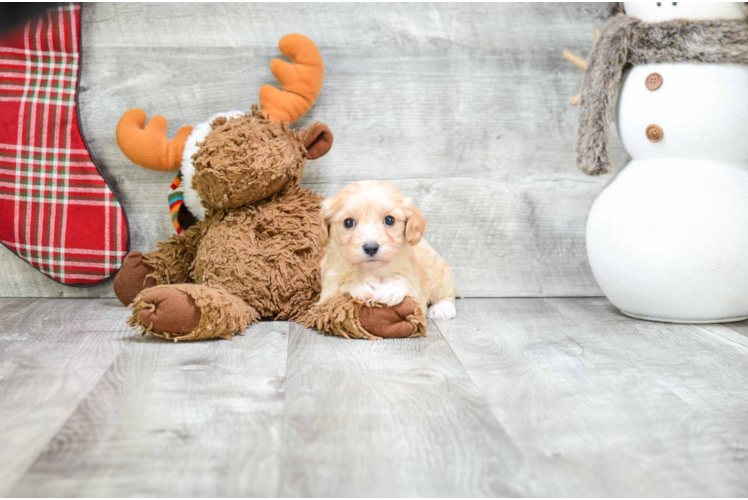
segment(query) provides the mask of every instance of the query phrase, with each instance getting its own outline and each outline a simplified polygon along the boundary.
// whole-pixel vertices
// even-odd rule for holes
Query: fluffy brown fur
[[[580,117],[576,148],[577,167],[589,175],[598,175],[612,171],[609,147],[610,124],[625,69],[631,65],[674,62],[685,63],[723,63],[748,65],[748,23],[741,20],[708,20],[700,21],[676,20],[659,23],[645,23],[637,19],[618,13],[607,22],[590,56],[587,69],[583,77],[580,107]]]
[[[295,320],[301,312],[305,311],[318,299],[321,288],[319,265],[322,254],[318,244],[317,230],[322,197],[293,183],[280,192],[263,201],[229,211],[209,211],[203,224],[206,229],[198,247],[191,271],[192,282],[223,288],[246,302],[263,317],[285,320]]]
[[[294,131],[286,123],[280,124],[267,120],[255,107],[252,114],[232,119],[218,118],[212,124],[213,130],[208,135],[193,159],[195,169],[194,186],[208,206],[218,210],[226,210],[248,205],[267,198],[282,190],[284,186],[298,186],[306,163],[303,146],[308,130]]]
[[[214,338],[223,338],[231,340],[235,334],[243,334],[248,324],[259,320],[258,313],[240,299],[223,290],[191,284],[179,284],[167,286],[163,285],[145,290],[139,294],[129,307],[132,311],[128,323],[132,329],[142,329],[143,334],[149,333],[156,336],[176,341],[195,340],[204,340]],[[172,288],[185,293],[191,297],[200,311],[200,319],[198,325],[190,332],[182,335],[159,330],[150,325],[145,325],[141,320],[141,312],[145,310],[154,311],[156,307],[154,303],[144,300],[144,296],[150,292],[165,288]]]
[[[318,300],[321,287],[319,265],[322,256],[318,241],[319,215],[322,197],[299,186],[306,161],[304,144],[308,131],[293,131],[288,125],[271,122],[255,106],[251,114],[230,120],[218,119],[193,159],[196,171],[194,184],[206,207],[206,217],[202,222],[158,245],[158,250],[145,255],[143,260],[153,271],[150,275],[158,285],[173,287],[191,296],[202,313],[199,326],[187,335],[178,336],[153,329],[141,322],[140,311],[153,306],[143,302],[144,291],[135,299],[130,324],[157,335],[180,340],[195,340],[217,337],[228,338],[244,329],[248,323],[264,318],[280,320],[295,320]]]

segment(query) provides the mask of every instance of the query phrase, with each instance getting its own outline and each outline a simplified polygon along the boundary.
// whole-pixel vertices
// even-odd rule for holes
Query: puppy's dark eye
[[[673,7],[674,6],[678,6],[677,5],[678,2],[672,2]]]
[[[661,6],[661,2],[657,2],[656,4],[659,8]]]
[[[344,226],[349,229],[354,227],[355,226],[355,222],[352,218],[348,218],[344,220]]]
[[[390,226],[394,225],[395,221],[394,217],[387,215],[384,219],[384,223],[389,226]]]

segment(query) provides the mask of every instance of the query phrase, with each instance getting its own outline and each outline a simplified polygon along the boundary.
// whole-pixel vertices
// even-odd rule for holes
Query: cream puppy
[[[456,317],[455,300],[456,292],[450,268],[422,237],[427,225],[423,215],[410,199],[403,197],[394,186],[380,181],[362,181],[348,185],[333,197],[324,201],[321,209],[320,243],[326,250],[321,266],[322,280],[320,303],[334,296],[345,293],[369,303],[378,303],[391,306],[401,303],[406,296],[412,297],[425,314],[428,306],[427,317],[435,319],[450,319]]]

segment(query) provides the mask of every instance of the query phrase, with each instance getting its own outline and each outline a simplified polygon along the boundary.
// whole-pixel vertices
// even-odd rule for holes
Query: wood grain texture
[[[316,41],[326,61],[325,85],[317,104],[298,126],[318,120],[326,122],[336,135],[332,153],[308,166],[304,184],[328,196],[351,181],[374,178],[390,181],[418,203],[429,220],[428,239],[453,268],[458,287],[464,296],[564,296],[601,295],[587,262],[584,235],[588,209],[608,178],[590,178],[575,169],[572,158],[578,111],[567,102],[579,89],[582,72],[560,58],[564,47],[584,55],[590,51],[592,30],[605,22],[605,5],[576,3],[536,4],[181,4],[90,4],[83,8],[83,72],[80,97],[82,125],[93,150],[128,213],[133,249],[147,251],[172,233],[165,193],[174,175],[145,170],[130,163],[117,148],[113,132],[123,111],[133,106],[168,117],[172,135],[181,125],[198,123],[218,111],[251,107],[262,84],[274,83],[268,65],[278,54],[276,43],[284,33],[302,32]],[[0,252],[0,296],[112,296],[110,282],[91,288],[71,288],[55,284],[3,248]],[[616,138],[613,144],[614,162],[621,167],[626,157]]]
[[[708,329],[723,336],[727,337],[734,342],[740,344],[748,346],[748,321],[742,321],[744,322],[734,323],[727,325],[711,325]]]
[[[129,336],[124,350],[11,492],[13,496],[37,496],[170,497],[275,496],[280,478],[281,432],[288,323],[280,322],[255,325],[235,341],[213,341],[176,344],[152,337]]]
[[[517,496],[516,476],[522,465],[522,459],[444,339],[431,325],[429,337],[396,341],[368,342],[324,336],[292,323],[289,338],[288,376],[286,380],[285,433],[286,438],[281,495],[293,497],[404,496]]]
[[[112,365],[123,348],[123,338],[130,332],[124,322],[126,310],[114,300],[98,300],[1,299],[0,304],[0,444],[0,496],[7,496],[11,487],[24,473]]]
[[[746,496],[748,492],[748,344],[744,335],[747,322],[730,325],[674,325],[634,320],[620,315],[605,299],[528,299],[459,299],[457,320],[430,323],[429,338],[366,342],[324,336],[291,323],[260,323],[235,340],[177,344],[128,331],[124,323],[127,312],[112,299],[0,299],[0,496]]]
[[[618,313],[605,299],[509,299],[460,301],[458,318],[437,325],[526,461],[526,492],[533,496],[739,496],[748,495],[748,477],[745,473],[748,447],[748,346],[729,325],[677,325],[634,320]]]

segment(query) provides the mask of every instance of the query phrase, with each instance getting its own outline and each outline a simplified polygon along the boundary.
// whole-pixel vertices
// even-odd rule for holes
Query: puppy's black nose
[[[364,244],[363,243],[362,247],[365,253],[368,255],[373,257],[377,252],[379,248],[379,244],[375,242],[368,242]]]

